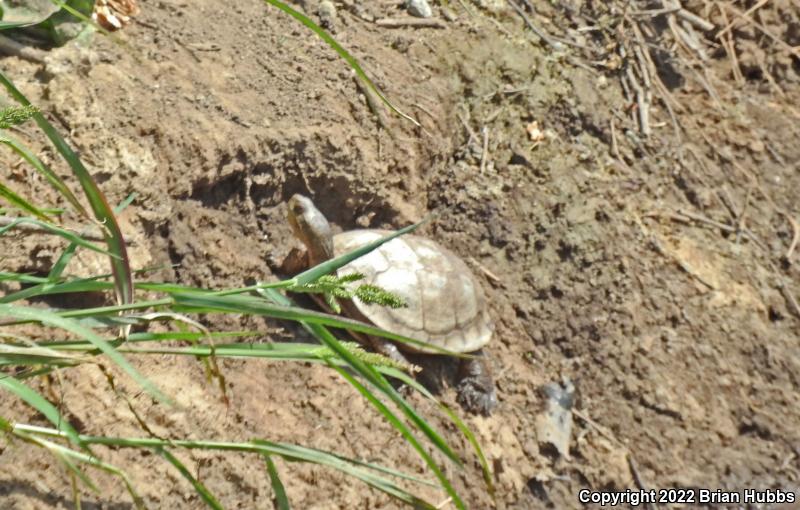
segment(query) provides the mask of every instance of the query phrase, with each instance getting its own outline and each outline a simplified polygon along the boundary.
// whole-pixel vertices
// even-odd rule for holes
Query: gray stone
[[[413,16],[424,18],[428,18],[432,16],[433,13],[431,8],[427,1],[428,0],[407,0],[406,6],[407,8],[407,12]]]

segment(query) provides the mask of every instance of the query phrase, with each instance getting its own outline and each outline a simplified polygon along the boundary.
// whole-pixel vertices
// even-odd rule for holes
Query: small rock
[[[430,6],[426,0],[408,0],[406,5],[408,13],[413,16],[424,18],[428,18],[432,16],[432,10]]]
[[[319,5],[318,10],[318,14],[321,26],[326,29],[331,29],[335,28],[337,15],[336,7],[330,0],[323,0]]]
[[[375,212],[371,212],[360,216],[356,219],[356,223],[359,227],[364,228],[369,228],[372,222],[373,217],[375,216]]]
[[[545,411],[535,418],[536,433],[540,448],[553,449],[562,457],[570,460],[569,449],[572,425],[572,415],[571,411],[575,401],[575,387],[571,381],[565,380],[563,385],[556,383],[550,383],[543,388],[543,392],[547,399]]]

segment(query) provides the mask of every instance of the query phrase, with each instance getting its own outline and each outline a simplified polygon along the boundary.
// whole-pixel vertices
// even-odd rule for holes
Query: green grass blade
[[[128,492],[132,497],[135,507],[140,510],[145,510],[144,500],[138,494],[126,473],[120,469],[99,459],[95,456],[76,451],[43,438],[40,434],[47,435],[53,437],[59,437],[63,435],[57,431],[41,427],[15,424],[10,432],[14,435],[45,448],[60,459],[68,459],[77,461],[105,471],[120,478],[125,485]],[[86,436],[79,436],[80,440],[85,443]],[[90,488],[94,485],[89,480]]]
[[[378,98],[394,112],[412,123],[419,128],[420,124],[413,118],[401,111],[392,104],[369,78],[356,59],[348,52],[331,36],[309,18],[303,14],[293,9],[284,3],[278,0],[263,0],[268,4],[274,6],[297,20],[313,32],[318,36],[344,59],[357,75]]]
[[[120,448],[179,448],[258,453],[262,455],[277,455],[289,461],[307,462],[329,467],[356,478],[393,497],[416,507],[431,510],[435,508],[432,504],[417,497],[398,486],[391,480],[372,472],[353,460],[321,450],[295,445],[255,439],[248,442],[238,443],[196,440],[165,440],[157,438],[119,438],[81,435],[79,440],[89,445],[103,445]],[[62,432],[42,427],[16,424],[13,430],[14,434],[41,434],[53,437],[63,436]],[[384,472],[392,472],[388,468],[384,468]]]
[[[76,356],[44,347],[38,346],[31,347],[25,346],[11,345],[0,343],[0,366],[9,365],[27,366],[32,365],[71,366],[79,364],[83,361]]]
[[[166,306],[173,304],[173,299],[169,298],[138,302],[124,305],[117,305],[98,307],[86,309],[79,309],[61,312],[57,315],[66,318],[100,317],[106,315],[114,315],[124,311],[137,310],[142,310],[155,307]],[[124,319],[123,316],[118,319]]]
[[[131,204],[136,198],[138,194],[134,192],[132,192],[121,202],[114,208],[114,213],[119,214]]]
[[[494,498],[494,485],[492,479],[492,473],[489,467],[488,462],[476,437],[472,431],[455,412],[435,397],[430,391],[409,375],[399,370],[389,367],[381,367],[381,372],[392,377],[396,378],[417,391],[433,402],[437,404],[440,408],[458,428],[468,441],[474,450],[481,466],[483,478],[489,493]]]
[[[69,456],[64,454],[62,446],[47,440],[43,438],[15,430],[15,426],[0,417],[0,429],[9,434],[14,435],[27,442],[46,449],[64,465],[64,467],[80,480],[95,493],[100,493],[100,491],[90,478],[75,464]]]
[[[34,113],[33,118],[71,168],[73,174],[77,177],[92,208],[96,219],[103,228],[103,232],[110,252],[115,256],[109,257],[114,277],[118,302],[122,304],[130,303],[133,298],[133,289],[132,276],[125,242],[114,214],[96,183],[75,153],[57,131],[46,119],[41,113]],[[0,81],[12,97],[25,106],[31,105],[27,98],[18,90],[2,71],[0,71]]]
[[[270,455],[264,453],[265,462],[272,487],[274,495],[275,505],[278,510],[290,510],[291,507],[283,485],[276,467]]]
[[[433,505],[404,490],[388,479],[370,472],[358,466],[351,460],[341,456],[318,450],[295,445],[277,443],[261,440],[252,440],[251,444],[260,448],[260,452],[280,456],[287,460],[309,462],[330,467],[361,480],[371,486],[417,508],[434,510]]]
[[[182,347],[137,347],[129,341],[118,348],[119,352],[137,354],[164,354],[202,358],[212,357],[219,358],[261,359],[318,363],[331,362],[343,366],[348,364],[328,348],[317,344],[276,343],[262,344],[253,344],[249,343],[198,345]],[[377,367],[394,367],[397,363],[391,359],[366,351],[357,343],[344,343],[345,347],[358,358]],[[85,352],[91,348],[91,344],[85,343],[64,345],[58,343],[48,345],[55,351]]]
[[[167,450],[163,448],[156,448],[157,453],[163,457],[174,466],[179,473],[192,485],[197,493],[207,506],[216,510],[223,510],[222,506],[209,490],[198,480],[194,477],[180,460]]]
[[[50,282],[57,282],[61,277],[69,262],[76,252],[78,245],[74,243],[70,243],[70,244],[59,257],[55,264],[53,266],[48,274],[47,279]]]
[[[193,343],[209,338],[213,340],[230,338],[263,336],[263,331],[208,332],[176,331],[159,333],[150,332],[132,333],[123,345],[116,349],[121,352],[134,352],[133,345],[137,343],[177,341],[188,341]],[[89,351],[95,348],[90,342],[75,340],[60,341],[44,341],[37,343],[41,346],[52,349],[58,352],[71,351]],[[230,344],[231,347],[240,347],[244,348],[284,344],[254,344],[247,342]],[[193,349],[205,347],[201,346],[184,347]],[[187,355],[201,356],[205,354],[201,353]],[[309,344],[292,344],[285,345],[311,345]],[[315,343],[312,347],[320,348]],[[178,351],[183,348],[177,347]],[[231,353],[232,357],[237,355]],[[175,352],[176,355],[182,352]],[[112,342],[114,340],[106,340]]]
[[[39,445],[49,450],[51,454],[57,458],[67,470],[68,470],[92,491],[97,494],[101,493],[99,489],[89,477],[78,466],[69,456],[63,454],[60,449],[50,448],[54,443],[47,441],[41,440]],[[76,484],[74,484],[73,489],[75,489]],[[73,493],[77,495],[75,491]]]
[[[217,344],[209,345],[203,344],[179,347],[139,347],[134,344],[140,342],[183,340],[197,341],[207,339],[208,335],[198,335],[193,338],[184,333],[165,333],[158,336],[137,334],[137,338],[133,335],[122,345],[116,349],[123,353],[159,355],[163,354],[203,358],[213,356],[218,358],[265,359],[272,360],[323,363],[330,361],[347,367],[347,363],[326,347],[318,344],[293,343],[269,343],[261,344],[249,343]],[[94,347],[90,342],[76,341],[60,341],[58,342],[42,342],[41,346],[56,353],[67,352],[80,352],[88,354],[94,352]],[[224,333],[209,334],[220,339],[231,335]],[[252,336],[260,333],[253,331]]]
[[[306,362],[323,362],[325,354],[319,351],[326,349],[318,344],[298,344],[290,343],[282,344],[276,343],[258,344],[239,343],[241,344],[205,345],[197,345],[182,347],[146,347],[122,346],[117,349],[123,352],[127,352],[139,354],[166,354],[196,357],[206,357],[215,356],[221,358],[246,358],[280,360]],[[62,349],[58,344],[50,347],[57,352]],[[66,346],[66,350],[77,350],[74,345]],[[86,348],[87,344],[81,344],[80,349]],[[329,350],[326,355],[331,355]]]
[[[14,281],[23,283],[34,284],[38,284],[46,281],[46,278],[39,277],[31,274],[0,271],[0,281]]]
[[[0,30],[5,30],[24,27],[34,25],[40,22],[38,21],[22,21],[14,22],[0,21]]]
[[[102,280],[113,275],[107,274],[90,277],[59,281],[60,276],[55,274],[58,267],[64,260],[65,256],[69,253],[71,247],[68,247],[46,278],[29,276],[28,275],[16,277],[11,273],[0,274],[0,280],[10,280],[23,281],[34,285],[13,293],[0,297],[0,303],[8,303],[35,296],[37,297],[68,293],[97,292],[115,289],[113,284]],[[136,288],[144,290],[160,290],[160,284],[149,285],[146,283],[136,284]],[[194,289],[187,287],[180,287],[181,291],[191,291]],[[107,311],[103,313],[115,313]]]
[[[69,230],[64,229],[49,222],[32,219],[33,218],[20,217],[4,227],[0,227],[0,237],[7,231],[21,224],[32,224],[46,231],[64,238],[69,241],[91,250],[105,255],[109,255],[112,259],[117,259],[118,255],[106,250],[102,249],[90,242],[85,240],[78,235]]]
[[[317,265],[298,275],[293,279],[299,285],[305,285],[314,281],[322,276],[333,272],[352,261],[374,250],[389,241],[404,234],[412,232],[433,219],[435,215],[429,215],[421,221],[398,230],[386,236],[365,245],[357,249],[325,262]]]
[[[91,277],[62,280],[59,275],[55,275],[57,266],[63,261],[64,253],[46,278],[33,275],[0,271],[0,281],[14,281],[32,285],[32,286],[17,292],[0,297],[0,303],[8,303],[34,296],[40,296],[65,293],[96,292],[114,289],[114,284],[109,282],[101,281],[114,275],[106,274]],[[159,292],[205,292],[209,294],[213,292],[186,286],[171,284],[140,282],[135,285],[135,289]],[[135,273],[144,273],[151,269],[140,269]],[[105,313],[113,313],[120,310],[113,310]]]
[[[83,445],[76,430],[71,425],[59,412],[53,405],[37,392],[22,383],[12,376],[2,375],[0,378],[0,387],[2,387],[28,404],[39,412],[52,423],[74,444],[82,447]]]
[[[251,337],[257,337],[265,335],[263,331],[251,330],[243,330],[241,331],[231,331],[211,332],[207,333],[186,331],[168,332],[161,333],[145,332],[131,334],[127,343],[145,342],[152,341],[185,341],[196,342],[206,338],[210,338],[214,340],[228,338]],[[266,344],[237,343],[236,345],[270,345]]]
[[[0,317],[7,316],[41,323],[68,331],[90,342],[136,381],[149,394],[162,402],[169,403],[170,401],[152,382],[143,376],[108,342],[104,339],[75,321],[44,310],[5,304],[0,304]]]
[[[405,415],[428,439],[435,447],[460,467],[462,462],[441,436],[423,419],[416,412],[388,382],[379,372],[353,355],[333,337],[323,325],[306,323],[307,328],[326,346],[347,362],[353,370],[385,395],[397,405]],[[449,495],[457,508],[465,510],[464,504],[449,481],[435,461],[405,425],[373,394],[364,386],[344,370],[331,364],[339,373],[379,410],[384,417],[391,422],[417,452],[435,474],[441,485]],[[268,290],[267,294],[278,303],[284,304],[290,302],[286,297],[274,290]]]
[[[11,189],[0,183],[0,198],[4,199],[12,205],[26,212],[35,216],[41,220],[46,222],[50,220],[45,213],[35,206],[15,193]]]
[[[198,313],[237,313],[268,316],[274,318],[312,323],[388,338],[402,343],[406,343],[432,350],[438,353],[455,357],[467,357],[463,354],[450,351],[444,348],[415,339],[383,330],[359,321],[338,316],[297,307],[271,303],[262,298],[235,295],[225,296],[195,293],[176,293],[172,295],[176,306],[182,311]]]
[[[88,213],[76,197],[60,177],[56,174],[21,142],[9,133],[4,133],[0,138],[0,143],[4,143],[25,160],[49,182],[51,186],[65,198],[75,209],[81,216],[88,217]]]
[[[455,463],[460,466],[461,462],[447,444],[402,398],[386,380],[373,368],[348,353],[345,349],[337,350],[335,345],[339,343],[323,326],[310,325],[310,327],[323,342],[348,362],[354,370],[391,399],[406,415],[428,438],[434,446],[445,454]],[[377,397],[345,370],[334,365],[330,365],[372,404],[403,436],[410,445],[415,449],[435,475],[444,489],[449,494],[457,508],[465,510],[464,504],[439,466],[422,445],[405,425]]]
[[[167,294],[183,292],[193,292],[213,294],[213,291],[172,283],[150,282],[138,282],[135,287],[139,289],[165,293]]]
[[[74,255],[77,249],[77,245],[71,243],[65,250],[53,266],[48,275],[48,281],[53,282],[59,280],[69,262]],[[131,193],[124,201],[114,208],[114,213],[118,214],[134,201],[136,195],[135,193]]]

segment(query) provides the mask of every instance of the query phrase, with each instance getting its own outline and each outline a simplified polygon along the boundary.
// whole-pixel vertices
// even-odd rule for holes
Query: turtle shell
[[[392,309],[384,306],[367,304],[353,298],[354,305],[365,318],[380,328],[442,347],[455,352],[472,352],[484,346],[491,339],[493,327],[483,291],[466,264],[452,252],[429,239],[412,235],[404,235],[355,260],[339,269],[338,275],[360,272],[366,277],[358,283],[372,283],[401,297],[408,303],[406,308]],[[355,230],[334,235],[334,250],[337,257],[391,233],[381,230]],[[408,344],[401,344],[404,350],[430,352]]]

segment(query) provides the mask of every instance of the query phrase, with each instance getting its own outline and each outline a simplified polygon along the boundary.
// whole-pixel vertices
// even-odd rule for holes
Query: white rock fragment
[[[545,411],[536,416],[535,420],[536,434],[541,447],[554,449],[559,455],[569,461],[570,457],[569,449],[572,425],[572,410],[575,398],[575,387],[571,381],[565,379],[563,386],[556,382],[548,384],[543,388],[543,392],[547,399]]]
[[[431,17],[433,13],[431,8],[427,1],[428,0],[407,0],[406,4],[407,12],[411,15],[417,17],[423,18],[427,18]]]

